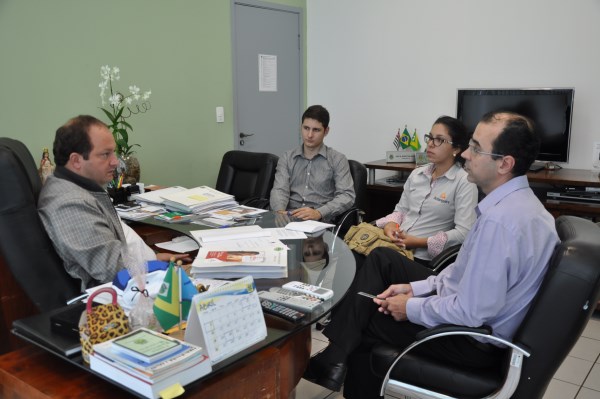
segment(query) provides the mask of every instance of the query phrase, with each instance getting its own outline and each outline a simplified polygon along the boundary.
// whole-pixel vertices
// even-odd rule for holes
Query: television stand
[[[562,168],[556,165],[554,169],[546,169],[546,163],[542,162],[544,169],[527,173],[530,184],[548,211],[555,217],[565,214],[588,218],[600,222],[600,203],[590,203],[563,201],[547,198],[546,192],[551,189],[555,191],[565,187],[600,188],[600,177],[597,172],[593,173],[588,170]],[[368,170],[368,180],[366,192],[366,221],[371,221],[391,213],[399,200],[403,190],[402,185],[392,186],[386,181],[384,185],[377,181],[376,170],[384,170],[388,172],[397,172],[405,178],[417,167],[414,163],[389,163],[384,159],[364,163]]]

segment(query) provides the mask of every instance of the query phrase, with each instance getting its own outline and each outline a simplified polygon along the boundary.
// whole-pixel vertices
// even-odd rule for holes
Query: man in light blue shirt
[[[330,340],[329,348],[312,358],[304,377],[331,390],[339,390],[346,374],[348,357],[360,347],[364,348],[381,341],[405,348],[415,340],[415,335],[424,329],[443,324],[453,324],[474,327],[485,325],[492,327],[494,335],[510,340],[524,317],[540,285],[555,247],[559,241],[553,217],[548,213],[529,187],[526,172],[539,151],[539,140],[529,120],[517,114],[501,112],[486,114],[477,126],[468,148],[462,155],[466,160],[465,168],[468,173],[468,180],[478,185],[486,196],[476,207],[477,219],[461,248],[455,263],[436,276],[428,269],[384,248],[373,251],[357,275],[346,297],[338,307],[324,333]],[[449,336],[422,346],[420,350],[434,357],[474,367],[487,367],[500,361],[503,351],[495,345],[463,336]],[[345,385],[344,398],[366,398],[379,397],[380,380],[371,373],[368,365],[360,370],[350,369]],[[370,300],[355,294],[360,291],[378,295],[377,299]]]

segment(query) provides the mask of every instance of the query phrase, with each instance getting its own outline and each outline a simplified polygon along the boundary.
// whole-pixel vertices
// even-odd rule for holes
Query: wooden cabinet
[[[562,215],[571,215],[589,218],[595,221],[600,220],[600,203],[559,201],[546,198],[546,192],[550,189],[560,189],[566,186],[579,187],[600,187],[600,177],[588,170],[566,169],[544,170],[527,174],[531,187],[551,214],[555,217]],[[392,212],[402,193],[402,184],[394,181],[388,181],[384,178],[377,179],[376,171],[381,170],[397,172],[400,177],[405,179],[416,166],[414,163],[387,163],[384,159],[365,163],[368,173],[367,196],[366,220],[370,221],[386,215]]]

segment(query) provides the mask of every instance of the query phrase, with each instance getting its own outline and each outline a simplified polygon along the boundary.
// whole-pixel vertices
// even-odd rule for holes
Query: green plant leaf
[[[112,125],[115,125],[117,121],[113,114],[104,108],[100,108],[106,115],[109,119],[111,121]]]
[[[121,123],[122,125],[131,130],[133,130],[133,128],[129,123],[124,120],[122,120]]]

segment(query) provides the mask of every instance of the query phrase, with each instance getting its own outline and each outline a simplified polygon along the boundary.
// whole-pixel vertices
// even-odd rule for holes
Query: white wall
[[[383,158],[386,150],[393,150],[393,138],[397,129],[407,124],[411,132],[416,128],[420,136],[429,131],[433,121],[441,114],[456,116],[456,88],[487,87],[575,87],[571,144],[568,168],[589,169],[592,163],[592,143],[600,140],[598,121],[600,109],[600,0],[506,0],[502,2],[487,0],[370,0],[307,0],[307,36],[308,42],[307,73],[308,104],[324,104],[331,113],[330,133],[325,142],[352,158],[364,162]]]

